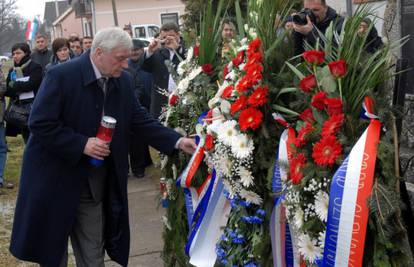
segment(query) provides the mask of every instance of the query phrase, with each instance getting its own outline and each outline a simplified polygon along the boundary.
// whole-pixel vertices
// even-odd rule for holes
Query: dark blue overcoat
[[[83,151],[88,138],[95,136],[101,120],[104,98],[102,90],[98,88],[95,75],[88,52],[80,57],[50,69],[47,73],[36,97],[29,121],[31,134],[24,153],[20,185],[15,213],[10,250],[19,259],[36,262],[50,266],[58,266],[66,247],[79,202],[81,181],[87,178],[91,167]],[[110,146],[111,154],[106,160],[109,184],[105,202],[106,217],[105,224],[105,249],[111,258],[123,266],[127,266],[130,240],[129,231],[127,192],[128,156],[129,139],[131,131],[146,143],[167,154],[173,153],[175,144],[180,136],[172,130],[164,127],[141,107],[134,96],[132,78],[124,71],[120,78],[110,78],[105,106],[105,114],[116,118],[117,123],[113,139]]]

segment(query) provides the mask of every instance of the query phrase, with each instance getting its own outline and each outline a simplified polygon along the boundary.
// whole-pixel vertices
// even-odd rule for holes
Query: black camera
[[[302,25],[306,25],[307,23],[307,17],[308,15],[311,21],[311,22],[315,24],[316,20],[316,17],[313,12],[309,9],[304,9],[292,16],[292,20],[295,24]]]

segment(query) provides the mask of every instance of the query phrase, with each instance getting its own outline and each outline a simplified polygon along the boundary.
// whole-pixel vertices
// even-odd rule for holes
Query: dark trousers
[[[77,267],[104,267],[104,226],[105,216],[103,208],[103,200],[105,189],[105,182],[106,172],[103,166],[92,171],[90,177],[82,184],[80,202],[78,207],[74,224],[70,234],[70,238],[74,253]],[[68,254],[66,250],[59,266],[54,266],[40,265],[43,267],[66,267],[68,260]]]
[[[149,150],[149,146],[137,137],[133,135],[131,136],[130,155],[130,165],[131,169],[134,174],[139,174],[144,172],[146,167],[150,166],[152,163],[152,161]]]

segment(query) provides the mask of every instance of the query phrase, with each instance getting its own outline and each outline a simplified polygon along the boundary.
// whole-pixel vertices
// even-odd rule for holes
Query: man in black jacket
[[[151,96],[151,102],[150,113],[155,118],[159,117],[163,106],[167,104],[168,100],[168,96],[159,91],[166,91],[170,93],[177,87],[166,65],[166,61],[172,61],[175,70],[180,62],[180,58],[185,59],[185,49],[182,41],[180,37],[179,29],[177,25],[173,23],[165,23],[160,30],[160,36],[152,41],[145,52],[145,60],[142,68],[147,71],[153,74],[154,84]]]
[[[300,25],[292,21],[288,22],[286,25],[286,29],[293,29],[293,35],[295,50],[295,54],[299,54],[303,53],[305,49],[304,47],[305,41],[312,46],[315,46],[319,35],[318,30],[324,34],[331,23],[334,22],[335,28],[338,33],[340,32],[343,24],[344,18],[338,15],[337,12],[326,4],[326,0],[304,0],[304,9],[311,11],[312,16],[306,16],[307,22],[305,25]]]
[[[32,61],[42,66],[42,69],[45,70],[46,65],[50,63],[51,62],[51,58],[53,54],[51,50],[48,49],[48,42],[46,36],[40,34],[36,36],[36,47],[32,53],[31,56]]]

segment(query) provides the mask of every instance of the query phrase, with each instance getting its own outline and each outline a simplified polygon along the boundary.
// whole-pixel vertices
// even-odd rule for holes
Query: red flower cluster
[[[338,60],[340,61],[335,61],[328,64],[328,66],[332,75],[336,78],[340,78],[345,76],[347,73],[347,68],[346,61],[344,60]]]
[[[325,53],[322,51],[315,50],[311,50],[303,53],[303,57],[305,61],[311,64],[318,65],[322,64],[324,62],[325,58]]]
[[[300,87],[304,92],[308,93],[317,86],[317,81],[315,75],[310,75],[304,78],[300,81]]]
[[[343,107],[342,100],[338,98],[329,98],[325,99],[325,105],[326,105],[328,110],[328,114],[331,116],[341,114],[343,113]]]
[[[237,54],[236,59],[235,57],[232,61],[234,67],[238,67],[243,61],[245,56],[245,51],[241,51]]]
[[[315,121],[315,117],[314,119],[313,113],[311,108],[308,108],[304,110],[299,116],[300,119],[306,122],[310,122],[311,123]]]
[[[262,112],[257,109],[253,108],[247,108],[240,113],[239,120],[239,124],[240,128],[242,131],[246,131],[249,129],[255,130],[260,126],[262,122],[263,116]]]
[[[301,153],[296,155],[290,160],[290,179],[292,182],[292,183],[296,185],[299,184],[304,176],[303,173],[303,169],[306,164],[306,159],[304,154]]]
[[[223,81],[225,79],[229,72],[228,65],[226,64],[223,70]]]

